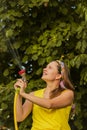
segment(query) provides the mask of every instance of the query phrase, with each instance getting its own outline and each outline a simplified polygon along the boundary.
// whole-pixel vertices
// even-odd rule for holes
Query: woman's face
[[[58,65],[56,61],[54,61],[50,62],[46,67],[46,68],[43,69],[43,73],[42,78],[44,81],[53,81],[57,79],[59,74],[58,73]]]

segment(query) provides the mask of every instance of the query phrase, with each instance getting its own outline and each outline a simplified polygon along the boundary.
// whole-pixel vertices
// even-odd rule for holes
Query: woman
[[[17,101],[17,121],[19,122],[23,121],[32,111],[32,116],[33,122],[31,130],[70,130],[70,127],[68,123],[69,117],[70,112],[71,108],[74,98],[74,89],[72,84],[69,79],[69,73],[68,69],[64,63],[58,60],[57,60],[49,63],[43,70],[42,81],[43,79],[46,83],[46,87],[44,89],[38,90],[34,92],[29,93],[25,93],[24,89],[26,88],[26,83],[20,79],[18,79],[16,83],[14,85],[15,89],[20,86],[20,90],[19,95]],[[26,100],[24,104],[22,106],[22,98],[25,98]]]

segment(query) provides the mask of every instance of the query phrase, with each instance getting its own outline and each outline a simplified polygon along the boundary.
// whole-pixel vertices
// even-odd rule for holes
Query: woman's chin
[[[47,77],[43,76],[40,78],[45,81],[47,79],[45,78]]]

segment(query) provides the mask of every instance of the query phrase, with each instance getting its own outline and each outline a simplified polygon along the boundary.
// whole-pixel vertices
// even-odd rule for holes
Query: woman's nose
[[[46,67],[42,70],[45,71],[47,70],[47,67]]]

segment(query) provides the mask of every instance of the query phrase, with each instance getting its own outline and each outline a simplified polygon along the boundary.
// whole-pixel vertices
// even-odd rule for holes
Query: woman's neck
[[[44,91],[44,97],[47,98],[52,98],[57,96],[60,95],[61,91],[59,87],[59,83],[61,82],[57,82],[55,83],[47,83],[47,86]]]
[[[59,82],[54,82],[56,83],[47,83],[46,91],[50,92],[57,88],[59,88]]]

